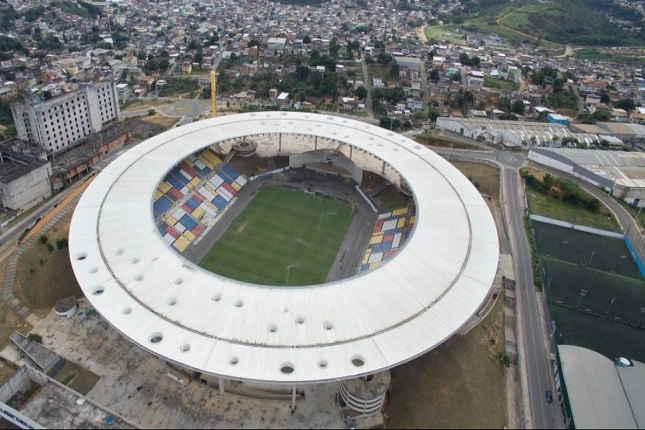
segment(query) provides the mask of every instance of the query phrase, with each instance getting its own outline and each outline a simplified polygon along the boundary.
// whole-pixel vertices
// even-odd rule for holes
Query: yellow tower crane
[[[216,71],[212,70],[210,76],[211,97],[212,109],[212,116],[213,118],[217,117],[217,102],[216,98],[217,94],[217,78],[218,74]]]

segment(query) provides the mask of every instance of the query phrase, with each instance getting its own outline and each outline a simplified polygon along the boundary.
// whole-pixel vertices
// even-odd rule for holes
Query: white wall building
[[[80,90],[43,102],[14,103],[11,107],[13,117],[19,139],[35,144],[49,153],[56,153],[73,146],[87,135],[100,131],[106,123],[119,120],[120,114],[118,96],[115,82],[81,84]]]

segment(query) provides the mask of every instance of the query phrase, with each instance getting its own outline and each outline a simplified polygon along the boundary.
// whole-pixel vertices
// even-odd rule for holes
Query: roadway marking
[[[511,162],[516,162],[518,158],[511,156],[508,155],[504,157],[505,160]]]

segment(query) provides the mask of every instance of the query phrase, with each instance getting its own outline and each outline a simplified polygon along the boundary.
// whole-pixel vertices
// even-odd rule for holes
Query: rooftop
[[[140,144],[107,166],[88,188],[76,207],[70,231],[69,246],[73,269],[83,291],[102,316],[135,343],[156,355],[206,373],[235,379],[285,383],[319,382],[351,378],[389,368],[422,354],[445,341],[473,316],[489,295],[499,256],[497,232],[488,206],[468,179],[441,157],[409,139],[376,126],[334,116],[289,112],[265,112],[225,116],[201,121],[169,130]],[[163,244],[151,213],[151,199],[160,180],[172,166],[194,152],[216,142],[249,135],[281,132],[320,137],[343,142],[379,157],[400,173],[415,194],[418,221],[411,237],[397,256],[376,270],[334,283],[293,288],[256,286],[227,279],[198,268]],[[289,148],[298,153],[304,148]],[[275,324],[277,331],[266,330]]]

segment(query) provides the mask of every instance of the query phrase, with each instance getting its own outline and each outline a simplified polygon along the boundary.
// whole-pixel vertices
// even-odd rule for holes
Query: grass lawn
[[[499,194],[500,180],[499,170],[489,165],[478,163],[455,161],[450,162],[467,177],[471,180],[481,193],[485,194],[497,200]]]
[[[620,228],[613,216],[607,209],[603,207],[597,212],[591,212],[579,206],[564,202],[553,196],[548,196],[531,189],[527,187],[526,192],[529,207],[531,213],[572,223],[615,232],[621,232]]]
[[[497,89],[504,89],[517,90],[519,87],[519,83],[514,82],[501,79],[496,79],[489,76],[484,76],[484,87],[492,88]]]
[[[27,248],[18,261],[16,272],[16,286],[14,292],[17,298],[21,300],[36,314],[43,317],[47,315],[58,300],[71,296],[82,297],[82,293],[72,270],[67,248],[58,249],[56,245],[56,239],[67,238],[72,211],[51,228],[47,234],[48,242],[53,245],[53,250],[49,251],[46,246],[37,240]]]
[[[416,359],[392,369],[392,384],[390,392],[390,402],[386,413],[388,417],[387,428],[501,428],[507,425],[507,414],[505,368],[498,358],[499,352],[504,350],[504,299],[501,293],[491,312],[482,323],[463,336],[455,335],[443,345]]]
[[[353,210],[349,204],[322,197],[306,195],[302,192],[278,186],[270,186],[260,190],[246,208],[237,218],[200,263],[203,268],[233,279],[264,285],[291,286],[317,284],[323,283],[337,254],[343,238],[351,221]]]

